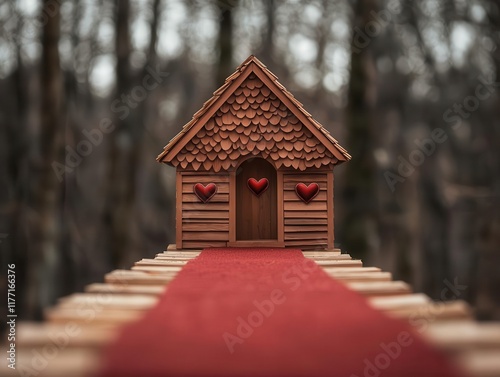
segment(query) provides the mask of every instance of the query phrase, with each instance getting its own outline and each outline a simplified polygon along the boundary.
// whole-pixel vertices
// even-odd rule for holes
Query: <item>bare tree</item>
[[[376,231],[375,209],[376,201],[374,197],[375,171],[373,153],[373,137],[372,116],[376,95],[374,63],[370,45],[364,46],[355,34],[352,40],[351,51],[351,64],[346,123],[348,136],[347,148],[354,157],[346,166],[345,181],[345,187],[341,197],[346,204],[346,216],[342,222],[343,246],[357,257],[365,258],[372,249]],[[366,24],[370,21],[371,13],[377,10],[376,0],[358,0],[353,8],[353,22],[354,30],[363,30]]]
[[[58,290],[57,277],[59,258],[60,201],[61,186],[53,170],[52,163],[61,158],[63,135],[61,114],[62,94],[62,77],[60,68],[58,44],[60,33],[60,2],[45,0],[41,9],[41,15],[46,21],[43,25],[41,45],[42,45],[42,55],[40,65],[40,78],[43,94],[40,109],[40,130],[37,149],[38,155],[33,162],[37,180],[33,193],[35,216],[35,222],[31,239],[30,268],[29,275],[32,301],[31,314],[40,314],[40,310],[50,304],[57,295]]]
[[[108,249],[113,265],[121,265],[126,262],[128,254],[134,249],[133,238],[134,234],[131,230],[130,225],[133,221],[133,212],[135,181],[135,163],[132,158],[132,150],[135,146],[132,134],[133,129],[139,125],[134,125],[130,115],[124,116],[117,114],[115,118],[116,128],[110,137],[108,164],[109,173],[106,194],[107,198],[106,202],[105,217],[108,241]],[[131,88],[131,73],[130,60],[131,48],[129,22],[130,14],[130,2],[126,0],[115,0],[115,39],[116,69],[116,83],[115,98],[120,98],[121,95],[128,95]]]
[[[232,34],[233,27],[232,22],[232,15],[233,5],[227,4],[223,2],[219,2],[220,21],[219,24],[219,38],[218,40],[219,56],[218,66],[216,75],[217,85],[222,85],[225,79],[232,71],[234,69],[232,59],[233,57]]]

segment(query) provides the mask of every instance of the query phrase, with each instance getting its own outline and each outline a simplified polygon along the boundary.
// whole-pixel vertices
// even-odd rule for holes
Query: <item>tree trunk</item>
[[[59,235],[60,215],[59,200],[62,187],[57,178],[52,167],[53,162],[62,160],[61,155],[63,138],[61,112],[62,90],[62,79],[59,61],[58,45],[60,33],[60,3],[47,0],[43,2],[42,11],[46,21],[43,26],[42,35],[41,80],[41,88],[43,92],[40,111],[40,119],[39,156],[34,159],[37,182],[33,187],[34,191],[34,206],[36,217],[31,248],[34,252],[30,257],[31,265],[28,277],[33,280],[29,286],[31,290],[28,298],[33,305],[29,309],[27,316],[40,316],[41,309],[52,303],[58,293],[57,275],[58,265],[60,260],[59,247]],[[51,15],[46,18],[45,14]]]
[[[216,76],[217,81],[216,84],[218,86],[222,85],[227,77],[231,74],[234,69],[232,60],[233,56],[232,35],[232,7],[221,7],[220,11],[221,13],[221,17],[219,25],[219,38],[218,42],[219,48],[219,58]]]
[[[346,165],[345,180],[345,186],[342,196],[347,209],[345,218],[341,228],[342,248],[351,253],[358,258],[365,258],[373,247],[376,232],[375,211],[376,205],[373,148],[373,139],[371,123],[371,115],[375,100],[375,82],[373,60],[370,50],[370,45],[363,47],[357,43],[357,39],[353,37],[347,113],[346,118],[347,128],[347,149],[354,158]],[[375,0],[359,0],[354,7],[354,26],[362,30],[370,19],[372,11],[376,11]]]
[[[116,71],[116,91],[114,99],[120,101],[119,106],[127,107],[128,111],[120,111],[115,118],[115,130],[109,134],[110,141],[109,152],[107,195],[105,214],[105,220],[107,227],[108,247],[106,251],[110,253],[112,266],[122,266],[126,264],[134,247],[134,238],[136,234],[131,229],[130,225],[133,221],[133,209],[135,194],[135,163],[131,152],[133,148],[138,147],[132,135],[134,127],[142,127],[131,120],[134,108],[126,103],[123,96],[129,96],[131,87],[131,71],[129,60],[131,49],[129,25],[130,5],[129,0],[115,0],[115,51],[117,60]]]

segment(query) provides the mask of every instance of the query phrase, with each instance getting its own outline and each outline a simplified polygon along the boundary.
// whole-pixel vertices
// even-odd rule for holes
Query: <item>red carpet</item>
[[[435,376],[443,377],[455,375],[440,354],[424,344],[407,324],[388,318],[367,306],[364,299],[330,278],[297,250],[257,249],[208,249],[186,265],[169,287],[157,306],[140,321],[127,326],[116,343],[108,349],[100,376],[232,376],[323,376],[368,377]]]

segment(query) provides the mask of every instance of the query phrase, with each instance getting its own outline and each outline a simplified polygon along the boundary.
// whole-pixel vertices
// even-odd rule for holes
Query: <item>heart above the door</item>
[[[264,192],[266,191],[269,186],[269,182],[267,178],[262,178],[259,180],[257,180],[253,178],[249,178],[247,181],[247,185],[250,190],[258,197],[259,196]]]
[[[311,183],[307,185],[303,183],[298,183],[295,187],[295,191],[297,195],[301,200],[307,204],[318,195],[319,191],[319,185],[316,183]]]
[[[217,191],[217,187],[214,183],[210,183],[205,186],[200,183],[198,183],[194,185],[193,190],[195,194],[203,203],[207,203],[216,193]]]

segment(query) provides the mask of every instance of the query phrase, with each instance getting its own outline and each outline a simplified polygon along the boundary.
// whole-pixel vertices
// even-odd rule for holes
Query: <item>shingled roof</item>
[[[352,157],[339,144],[321,124],[314,120],[301,104],[253,54],[243,62],[237,69],[202,107],[174,138],[166,146],[156,160],[186,169],[214,171],[226,170],[237,165],[241,156],[258,156],[273,160],[277,169],[283,166],[303,170],[314,167],[331,166],[348,160]]]

